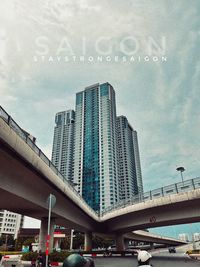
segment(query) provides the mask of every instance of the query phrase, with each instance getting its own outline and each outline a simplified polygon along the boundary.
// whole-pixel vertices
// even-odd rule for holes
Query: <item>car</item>
[[[168,249],[169,253],[176,253],[176,248],[175,247],[171,247]]]

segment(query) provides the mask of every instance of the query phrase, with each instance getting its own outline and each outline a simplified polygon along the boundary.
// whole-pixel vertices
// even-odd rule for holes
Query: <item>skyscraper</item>
[[[134,154],[135,165],[136,173],[137,184],[138,190],[138,195],[139,193],[142,197],[143,191],[143,187],[142,174],[141,170],[140,157],[138,141],[137,131],[133,130],[132,133],[133,140]]]
[[[140,163],[139,150],[138,146],[137,133],[132,127],[125,116],[118,116],[117,119],[117,136],[118,158],[118,166],[119,188],[120,200],[130,199],[133,196],[143,192],[142,179]]]
[[[79,192],[90,206],[95,210],[101,210],[117,202],[119,198],[118,191],[117,159],[116,136],[116,114],[115,93],[113,88],[108,82],[103,84],[95,84],[76,94],[76,110],[75,133],[74,167],[74,182],[78,184],[78,190]]]
[[[66,179],[73,180],[73,160],[74,138],[74,132],[75,112],[72,110],[67,110],[69,111],[58,112],[55,117],[55,121],[56,125],[54,129],[54,138],[53,143],[52,158],[52,162],[63,175]]]
[[[90,206],[96,211],[100,211],[118,202],[119,200],[128,199],[137,194],[143,191],[137,133],[131,126],[125,116],[116,117],[116,109],[115,92],[112,86],[108,83],[102,84],[95,84],[88,87],[76,94],[76,103],[75,112],[72,110],[56,113],[52,157],[53,163],[64,176],[74,182],[77,186],[76,188]]]

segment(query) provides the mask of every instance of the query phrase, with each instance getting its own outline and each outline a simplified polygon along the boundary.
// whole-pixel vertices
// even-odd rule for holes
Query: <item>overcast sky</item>
[[[171,0],[125,0],[100,0],[36,0],[32,1],[18,0],[9,0],[0,2],[0,102],[7,112],[25,129],[37,137],[37,143],[50,158],[51,154],[53,136],[54,118],[56,112],[73,108],[75,104],[75,93],[96,82],[110,82],[116,91],[117,107],[117,114],[126,116],[131,124],[138,133],[143,179],[145,191],[180,181],[180,174],[176,172],[177,166],[183,165],[186,170],[183,176],[187,179],[199,176],[200,145],[200,95],[199,91],[200,77],[200,55],[199,51],[200,43],[200,2],[196,0],[179,0],[175,2]],[[137,61],[138,57],[142,58],[149,54],[148,45],[149,39],[154,41],[154,52],[158,57],[165,54],[167,61],[153,62],[150,56],[150,61]],[[120,62],[90,62],[86,58],[99,56],[103,52],[111,57],[118,56]],[[121,58],[129,53],[133,52],[135,61],[123,62]],[[82,62],[70,60],[72,55],[79,57],[85,53],[86,60]],[[69,56],[69,62],[64,62],[65,56]],[[156,49],[156,43],[162,50]],[[45,56],[42,62],[41,55]]]

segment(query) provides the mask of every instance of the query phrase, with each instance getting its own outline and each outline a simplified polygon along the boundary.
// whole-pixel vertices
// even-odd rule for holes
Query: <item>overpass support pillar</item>
[[[129,240],[127,239],[124,240],[125,249],[127,249],[129,245]]]
[[[125,247],[124,238],[122,234],[117,234],[116,237],[116,250],[119,251],[124,251],[125,249]]]
[[[92,232],[85,232],[84,248],[85,251],[91,251],[92,249]]]
[[[154,248],[154,243],[150,243],[150,249],[153,250]]]
[[[39,238],[39,249],[43,252],[47,251],[46,250],[46,240],[48,228],[48,218],[42,218],[41,221],[40,231]],[[50,232],[50,236],[49,251],[51,252],[53,249],[53,237],[54,231],[55,219],[53,218],[51,218]]]

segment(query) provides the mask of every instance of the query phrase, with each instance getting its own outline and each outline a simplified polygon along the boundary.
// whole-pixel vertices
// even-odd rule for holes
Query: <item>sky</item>
[[[180,181],[180,174],[175,170],[179,166],[185,166],[184,179],[188,179],[200,176],[199,169],[200,151],[199,147],[200,141],[199,127],[200,117],[200,95],[199,91],[200,73],[200,55],[199,51],[200,43],[200,2],[196,0],[179,0],[175,2],[171,0],[128,0],[124,1],[116,0],[42,0],[27,1],[23,0],[9,0],[0,2],[0,104],[21,126],[37,138],[37,144],[50,158],[53,138],[54,118],[56,112],[75,108],[75,93],[94,83],[110,82],[116,91],[117,115],[126,115],[130,123],[138,133],[143,181],[145,191],[171,184]],[[186,231],[192,227],[196,231],[197,224],[182,226],[181,231]],[[165,232],[174,235],[176,231],[171,228]],[[100,56],[104,58],[102,62],[96,59]],[[80,56],[84,56],[84,60],[80,61]],[[159,227],[158,231],[165,231]]]

